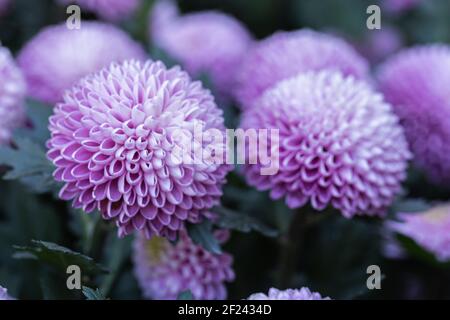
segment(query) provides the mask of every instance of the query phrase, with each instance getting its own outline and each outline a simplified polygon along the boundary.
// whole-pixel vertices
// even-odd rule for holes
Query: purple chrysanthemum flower
[[[315,292],[311,292],[309,288],[303,287],[299,289],[293,289],[279,290],[275,288],[270,288],[268,294],[261,293],[257,293],[253,294],[246,299],[249,300],[332,300],[328,297],[322,297],[320,293]]]
[[[151,36],[155,45],[162,49],[175,59],[181,63],[184,68],[194,76],[204,73],[209,75],[213,83],[222,94],[230,94],[234,83],[235,74],[240,61],[251,43],[252,39],[246,28],[234,18],[222,13],[209,11],[187,14],[179,17],[176,6],[170,1],[160,1],[156,5],[151,16]]]
[[[50,123],[51,138],[48,142],[48,156],[57,168],[54,173],[55,179],[66,183],[60,192],[60,198],[67,200],[73,199],[74,206],[90,212],[97,208],[101,211],[105,219],[116,219],[120,237],[136,229],[143,230],[149,239],[152,235],[165,236],[173,240],[185,221],[197,222],[206,215],[205,211],[217,204],[222,193],[221,189],[230,166],[208,162],[208,158],[186,161],[198,150],[226,148],[225,143],[205,141],[189,151],[187,143],[191,143],[197,129],[205,130],[213,129],[225,133],[222,112],[216,105],[210,92],[202,87],[201,83],[191,81],[190,77],[178,67],[168,69],[160,62],[148,61],[144,64],[136,61],[127,61],[120,65],[115,64],[83,79],[66,92],[63,102],[56,105]]]
[[[180,237],[175,245],[163,238],[156,237],[148,241],[142,236],[138,236],[134,244],[134,256],[135,274],[145,297],[150,299],[173,300],[183,291],[190,290],[195,299],[202,300],[225,299],[227,294],[225,283],[234,280],[234,273],[231,266],[233,259],[229,254],[214,254],[193,243],[185,232],[181,232]],[[216,231],[216,235],[223,241],[223,231]]]
[[[83,22],[81,29],[70,30],[63,24],[47,27],[25,45],[18,57],[18,62],[24,73],[28,85],[29,93],[33,98],[52,104],[61,101],[63,92],[84,76],[97,71],[113,62],[118,62],[129,59],[135,59],[146,60],[146,55],[142,47],[121,30],[111,25],[95,22]]]
[[[60,3],[64,5],[75,4],[79,5],[82,9],[86,9],[88,11],[93,12],[103,19],[111,21],[115,21],[122,20],[128,17],[136,11],[140,4],[140,0],[59,0]]]
[[[8,49],[0,46],[0,145],[9,142],[13,129],[23,124],[25,115],[23,105],[26,92],[26,88],[22,73],[16,64]]]
[[[8,295],[7,289],[1,286],[0,287],[0,300],[15,300],[15,299]]]
[[[389,221],[387,224],[388,229],[412,239],[419,245],[431,253],[434,254],[439,261],[446,262],[450,260],[450,205],[441,205],[421,213],[401,213],[396,216],[401,221]]]
[[[369,70],[367,61],[362,57],[346,42],[334,36],[309,30],[301,30],[292,32],[280,32],[275,34],[255,45],[244,58],[237,75],[235,94],[243,109],[247,109],[267,89],[271,87],[281,80],[292,77],[300,73],[325,69],[336,69],[347,75],[352,75],[358,78],[366,78]]]
[[[270,190],[270,194],[273,199],[286,198],[287,205],[292,208],[301,207],[309,201],[316,210],[323,210],[328,204],[341,211],[344,216],[351,217],[356,214],[382,215],[396,193],[401,190],[401,181],[405,178],[408,159],[410,155],[407,144],[397,118],[391,111],[391,106],[384,102],[381,94],[375,93],[366,82],[357,80],[351,76],[345,77],[337,71],[326,71],[305,73],[281,82],[268,91],[243,115],[243,129],[279,129],[279,171],[272,175],[261,175],[261,168],[266,167],[262,163],[246,165],[245,171],[248,182],[260,190]],[[268,150],[274,149],[270,140],[267,145]],[[255,155],[249,154],[250,159]]]
[[[430,45],[412,48],[402,51],[390,59],[381,66],[378,73],[379,88],[384,94],[387,101],[391,103],[401,120],[416,163],[434,182],[447,182],[450,178],[450,127],[449,123],[450,113],[450,96],[449,92],[450,78],[450,46],[444,45]]]

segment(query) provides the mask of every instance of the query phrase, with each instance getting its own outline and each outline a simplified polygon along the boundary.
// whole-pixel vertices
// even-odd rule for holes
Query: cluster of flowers
[[[450,131],[446,115],[450,115],[450,97],[446,86],[450,81],[450,47],[443,45],[424,46],[403,51],[380,66],[375,82],[371,79],[368,62],[350,45],[338,37],[310,30],[277,33],[260,41],[254,40],[243,25],[230,16],[215,11],[181,15],[171,1],[156,3],[150,18],[150,33],[153,43],[174,57],[189,73],[176,66],[168,69],[162,62],[151,60],[140,45],[115,26],[99,22],[83,22],[80,30],[69,30],[63,25],[46,27],[19,52],[16,65],[7,48],[0,47],[0,143],[8,143],[12,130],[23,122],[23,102],[25,95],[55,105],[48,124],[52,136],[47,143],[48,157],[55,166],[54,178],[64,184],[59,195],[85,211],[99,210],[104,218],[116,221],[120,237],[137,232],[134,254],[136,276],[147,298],[174,299],[180,292],[189,289],[197,299],[222,299],[226,297],[224,282],[233,280],[232,259],[228,254],[213,254],[193,243],[186,234],[186,223],[196,223],[214,216],[210,211],[220,200],[227,173],[232,169],[228,164],[187,164],[173,159],[172,152],[177,145],[172,133],[181,128],[189,138],[195,125],[200,124],[207,129],[225,130],[223,115],[210,92],[192,78],[207,72],[220,93],[237,102],[242,111],[241,128],[246,129],[279,129],[279,146],[280,170],[272,176],[260,175],[261,164],[244,166],[244,174],[249,184],[260,190],[270,190],[271,199],[284,199],[289,208],[297,208],[309,204],[318,211],[330,206],[349,218],[355,215],[382,216],[400,190],[411,157],[437,183],[450,178]],[[79,1],[80,5],[107,14],[106,19],[113,20],[134,9],[136,1],[111,1],[103,11],[106,1]],[[271,288],[268,295],[254,294],[249,299],[322,299],[321,295],[303,289],[280,291]],[[448,242],[432,246],[440,258],[447,258]],[[434,228],[421,229],[419,242],[426,246]],[[414,232],[415,227],[403,227],[397,223],[393,227],[404,234]],[[416,226],[416,219],[404,218]],[[216,236],[225,241],[219,230]],[[179,238],[176,245],[169,241]]]

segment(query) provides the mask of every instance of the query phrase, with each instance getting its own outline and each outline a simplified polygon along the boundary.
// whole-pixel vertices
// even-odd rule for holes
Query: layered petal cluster
[[[389,221],[387,224],[387,229],[412,239],[419,245],[434,255],[440,262],[446,262],[450,260],[450,205],[446,204],[443,204],[428,210],[422,213],[401,213],[397,215],[398,221]]]
[[[1,286],[0,287],[0,300],[15,300],[15,299],[8,295],[7,289]]]
[[[240,108],[247,109],[267,89],[271,87],[281,80],[292,77],[300,73],[325,69],[333,69],[341,71],[344,75],[352,75],[357,78],[366,78],[369,70],[367,61],[355,51],[351,45],[334,36],[305,29],[292,32],[278,32],[254,46],[245,56],[237,74],[235,95],[240,104]]]
[[[111,21],[117,21],[122,20],[132,15],[136,11],[140,4],[140,0],[59,0],[59,2],[65,5],[76,4],[80,6],[82,10],[85,9],[88,11],[92,12],[103,19]]]
[[[311,292],[309,288],[303,287],[299,289],[291,289],[281,290],[274,288],[270,288],[268,294],[261,293],[257,293],[253,294],[246,299],[249,300],[332,300],[328,297],[322,297],[320,293],[315,292]]]
[[[208,75],[221,94],[230,94],[233,86],[236,71],[242,58],[252,41],[250,34],[244,26],[236,19],[228,15],[213,11],[208,11],[188,14],[181,16],[177,14],[177,8],[173,2],[161,0],[156,4],[151,17],[151,27],[150,34],[155,45],[166,52],[172,57],[182,64],[184,68],[194,76],[198,76],[204,73]]]
[[[185,232],[181,232],[180,237],[175,245],[163,238],[154,238],[148,241],[142,236],[137,237],[134,244],[134,252],[133,256],[135,273],[137,279],[145,297],[150,299],[173,300],[183,291],[190,290],[196,300],[222,300],[226,298],[227,294],[225,283],[234,280],[234,273],[231,266],[233,259],[228,253],[214,254],[193,243]]]
[[[111,25],[95,22],[87,22],[83,21],[80,29],[69,30],[65,24],[47,27],[28,42],[19,54],[18,62],[24,73],[30,94],[33,98],[52,104],[61,101],[63,92],[84,76],[97,71],[113,62],[118,62],[130,59],[146,60],[146,54],[142,47],[121,30]]]
[[[378,71],[378,80],[380,89],[385,96],[387,101],[393,105],[395,111],[401,120],[416,163],[433,182],[444,183],[450,181],[450,127],[449,123],[450,113],[450,96],[449,92],[450,80],[450,45],[426,45],[403,50],[381,65]]]
[[[279,171],[271,175],[261,175],[261,168],[267,167],[260,161],[252,166],[248,160],[245,169],[247,181],[259,190],[270,190],[270,194],[273,199],[285,198],[287,205],[292,208],[301,207],[309,201],[315,209],[321,210],[330,205],[341,211],[344,216],[351,217],[356,214],[382,215],[395,196],[401,189],[401,183],[406,174],[407,161],[410,157],[407,143],[397,117],[392,113],[391,106],[383,101],[382,95],[374,92],[368,84],[335,71],[320,71],[301,74],[295,77],[281,82],[268,91],[244,114],[242,125],[244,129],[260,129],[279,130],[279,150],[274,150],[273,141],[269,139],[267,149],[279,153]],[[254,158],[252,148],[246,148],[250,150],[249,159]]]
[[[12,130],[24,123],[24,109],[23,105],[26,92],[26,88],[25,81],[21,72],[7,48],[0,46],[0,145],[10,142]]]
[[[136,229],[143,230],[147,237],[164,236],[174,239],[185,221],[197,222],[205,215],[204,211],[219,203],[226,174],[231,168],[216,161],[211,161],[207,158],[192,156],[198,151],[202,152],[208,148],[215,150],[226,150],[225,141],[208,142],[195,140],[194,130],[204,131],[211,128],[225,135],[222,112],[216,105],[210,92],[202,87],[201,82],[192,82],[188,74],[177,67],[168,69],[160,62],[127,61],[119,65],[114,63],[96,74],[85,77],[65,93],[63,102],[56,105],[49,121],[51,138],[48,142],[48,156],[56,166],[54,178],[65,183],[59,194],[61,198],[67,200],[73,199],[74,206],[90,212],[97,208],[101,211],[105,219],[113,219],[117,222],[120,237]]]

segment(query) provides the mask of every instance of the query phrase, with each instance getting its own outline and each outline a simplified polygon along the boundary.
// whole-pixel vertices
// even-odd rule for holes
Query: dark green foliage
[[[51,242],[32,240],[32,246],[13,246],[16,250],[14,257],[18,259],[30,259],[37,260],[41,263],[44,263],[52,266],[62,271],[66,271],[68,266],[73,265],[79,266],[83,273],[87,275],[95,275],[108,272],[107,270],[96,263],[92,258],[66,248]]]
[[[246,184],[238,166],[227,178],[221,205],[210,211],[217,213],[217,220],[187,225],[187,231],[193,241],[213,253],[227,252],[233,256],[236,280],[228,285],[228,297],[240,300],[255,292],[266,291],[271,287],[281,288],[308,286],[313,290],[337,299],[386,298],[450,298],[450,264],[438,262],[435,257],[409,238],[398,236],[397,240],[408,256],[404,259],[389,259],[383,256],[384,227],[382,219],[358,217],[346,220],[338,212],[314,212],[306,207],[296,211],[288,209],[283,201],[272,201],[266,193],[257,191]],[[26,104],[28,126],[15,132],[11,145],[0,146],[0,285],[7,287],[11,295],[20,299],[138,299],[143,297],[134,276],[131,257],[133,236],[118,239],[115,225],[102,219],[99,212],[87,214],[56,198],[61,185],[52,178],[54,167],[47,158],[45,143],[49,137],[48,120],[53,111],[52,107],[29,99]],[[229,0],[179,0],[182,12],[214,9],[230,13],[243,22],[257,38],[263,38],[279,30],[292,30],[305,27],[336,33],[350,41],[364,41],[371,33],[366,27],[366,9],[369,4],[381,4],[381,1],[357,0]],[[65,8],[50,0],[15,0],[9,13],[0,18],[0,40],[15,54],[43,27],[65,21]],[[450,2],[446,0],[421,1],[419,7],[399,15],[382,10],[382,26],[393,26],[399,29],[407,45],[421,43],[450,41]],[[388,219],[400,212],[422,212],[438,202],[450,200],[450,187],[433,185],[425,177],[425,173],[411,166],[403,193],[391,206]],[[118,26],[144,45],[152,59],[162,61],[169,67],[178,64],[173,58],[152,44],[148,36],[148,15],[154,0],[143,0],[141,7],[132,18],[122,22]],[[196,77],[215,95],[217,104],[223,109],[226,126],[231,128],[239,126],[240,110],[232,101],[219,96],[206,73]],[[379,265],[383,273],[382,290],[368,290],[366,285],[368,265]],[[66,270],[69,265],[79,265],[82,271],[82,290],[69,290],[66,285],[67,275]],[[214,231],[221,228],[231,229],[231,239],[222,246],[214,236]],[[178,295],[178,300],[193,300],[192,292],[186,290]],[[96,15],[82,11],[83,20],[96,19]]]
[[[218,254],[222,253],[220,245],[218,241],[214,236],[212,228],[212,224],[211,221],[205,219],[204,221],[198,224],[189,224],[187,228],[189,235],[193,242],[201,246],[208,251]]]

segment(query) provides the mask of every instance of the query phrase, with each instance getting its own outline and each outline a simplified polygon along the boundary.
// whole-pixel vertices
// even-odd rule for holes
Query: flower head
[[[93,12],[103,19],[111,21],[118,21],[130,16],[138,8],[140,4],[140,0],[59,0],[60,3],[67,5],[74,3],[78,5],[83,9],[85,9],[88,11]]]
[[[394,232],[405,236],[412,239],[419,245],[431,253],[434,254],[439,261],[446,262],[450,260],[450,205],[445,204],[443,205],[437,206],[422,213],[401,213],[397,215],[398,221],[389,221],[387,224],[388,229]]]
[[[444,45],[427,45],[404,50],[391,58],[380,67],[378,74],[379,89],[384,93],[386,100],[392,104],[396,113],[400,118],[405,129],[405,133],[414,155],[415,162],[428,176],[432,181],[444,183],[450,179],[450,127],[449,123],[450,113],[450,96],[448,88],[450,84],[450,46]]]
[[[12,297],[8,295],[7,289],[1,286],[0,287],[0,300],[14,300],[14,298],[12,298]]]
[[[251,42],[251,36],[244,26],[238,21],[232,17],[222,13],[209,11],[187,14],[180,17],[177,13],[177,9],[171,1],[159,1],[156,5],[152,15],[151,28],[150,32],[154,43],[182,64],[187,71],[195,76],[205,73],[209,75],[212,81],[219,91],[224,94],[229,94],[234,84],[235,73],[242,57],[247,50]]]
[[[143,230],[148,238],[154,235],[175,238],[185,221],[197,222],[206,215],[206,211],[218,203],[229,166],[205,161],[187,161],[192,152],[215,146],[207,141],[190,150],[184,143],[192,141],[193,131],[198,129],[213,129],[224,132],[222,111],[217,107],[212,96],[208,90],[203,89],[200,82],[193,82],[188,75],[177,67],[168,69],[160,62],[147,61],[143,64],[136,61],[127,61],[119,65],[115,64],[81,80],[65,94],[64,101],[55,106],[54,115],[50,117],[51,138],[48,142],[48,156],[56,167],[54,178],[65,183],[60,192],[60,198],[67,200],[73,199],[73,205],[88,212],[98,208],[106,219],[114,219],[119,227],[119,235],[126,235],[136,229]],[[223,143],[217,143],[218,149],[223,147]]]
[[[64,90],[68,89],[77,81],[84,76],[97,71],[113,62],[118,62],[128,59],[134,59],[146,60],[146,54],[140,45],[132,40],[126,33],[111,25],[95,22],[83,22],[82,27],[78,29],[70,30],[63,24],[47,27],[26,44],[19,55],[18,62],[24,73],[28,86],[30,95],[34,98],[49,103],[55,103],[61,100]]]
[[[231,267],[233,258],[228,254],[214,254],[193,243],[185,232],[181,232],[179,240],[175,245],[163,238],[155,238],[148,240],[141,236],[137,237],[134,244],[134,252],[133,256],[135,268],[135,274],[146,298],[154,299],[173,300],[183,291],[190,290],[195,299],[202,300],[225,299],[227,294],[224,282],[231,282],[234,278],[234,273]],[[220,238],[222,235],[217,234]]]
[[[366,78],[368,74],[368,63],[348,44],[339,38],[330,35],[309,30],[301,30],[293,32],[280,32],[275,34],[255,45],[244,58],[237,74],[235,95],[240,102],[242,108],[247,109],[266,90],[281,80],[292,77],[300,73],[325,69],[336,69],[347,75],[352,75],[358,78]]]
[[[246,164],[245,171],[248,182],[260,190],[271,190],[270,195],[274,200],[285,196],[287,205],[292,208],[301,207],[309,201],[315,209],[321,210],[330,205],[341,211],[344,216],[351,217],[356,214],[382,215],[400,189],[410,155],[404,135],[397,118],[391,111],[391,106],[384,102],[382,96],[373,91],[369,85],[362,81],[355,80],[352,76],[346,77],[336,71],[322,71],[301,74],[293,78],[281,82],[271,89],[267,90],[254,106],[244,113],[242,127],[246,129],[279,129],[279,171],[272,175],[260,175],[262,163]],[[273,149],[272,141],[268,142],[268,150]]]
[[[11,134],[13,130],[24,122],[24,110],[23,105],[26,92],[26,88],[22,73],[16,64],[7,48],[0,46],[0,144],[8,143],[10,140]]]
[[[305,287],[300,288],[302,289],[293,289],[279,290],[275,288],[270,288],[268,294],[261,293],[257,293],[253,294],[246,299],[248,300],[332,300],[328,297],[322,297],[320,293],[315,292],[311,292],[309,288]]]

